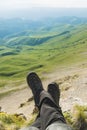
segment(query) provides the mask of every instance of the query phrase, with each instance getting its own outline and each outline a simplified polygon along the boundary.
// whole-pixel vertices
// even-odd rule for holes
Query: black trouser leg
[[[48,126],[54,122],[57,121],[61,122],[66,123],[66,122],[63,115],[61,110],[60,107],[58,107],[49,93],[45,91],[42,91],[40,97],[40,108],[39,106],[40,111],[35,121],[32,125],[33,126],[38,128],[42,130],[45,130],[47,127]]]
[[[38,116],[37,116],[35,121],[34,122],[31,126],[37,127],[39,130],[41,127],[41,121],[39,113]]]
[[[41,126],[41,130],[45,130],[47,127],[48,126],[54,122],[57,121],[61,122],[66,123],[66,122],[63,115],[61,110],[60,107],[57,106],[50,94],[45,91],[43,91],[40,96],[41,96],[40,99],[41,99],[40,102],[40,112]]]

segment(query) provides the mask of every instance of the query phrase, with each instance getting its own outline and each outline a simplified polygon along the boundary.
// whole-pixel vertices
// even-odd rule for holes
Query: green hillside
[[[74,25],[66,23],[68,24],[63,23],[65,24],[55,24],[51,26],[48,29],[48,26],[42,26],[38,27],[38,29],[34,31],[35,30],[29,30],[15,34],[13,33],[11,36],[7,37],[4,38],[0,40],[0,87],[9,86],[21,85],[25,80],[26,74],[30,71],[35,71],[39,73],[39,74],[52,72],[53,71],[61,67],[66,67],[80,63],[82,63],[86,62],[87,54],[87,24],[76,24]]]

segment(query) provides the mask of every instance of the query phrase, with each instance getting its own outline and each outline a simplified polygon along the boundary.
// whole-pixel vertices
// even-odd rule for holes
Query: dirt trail
[[[55,81],[59,83],[60,83],[61,95],[60,105],[61,105],[63,111],[70,110],[76,104],[87,105],[87,66],[86,68],[87,64],[86,62],[85,65],[79,65],[75,67],[71,67],[67,69],[62,68],[62,69],[55,72],[54,73],[44,74],[43,75],[46,79],[47,80],[43,81],[43,84],[46,90],[48,84],[51,82]],[[32,94],[30,90],[27,85],[27,84],[24,85],[27,86],[23,88],[16,92],[12,93],[8,96],[5,97],[0,100],[0,106],[2,107],[2,111],[13,114],[14,113],[22,113],[28,118],[30,118],[33,111],[34,106],[34,102],[33,101],[27,102],[27,101],[31,96],[32,98]],[[20,108],[20,104],[22,104],[25,103],[25,105],[21,107]]]

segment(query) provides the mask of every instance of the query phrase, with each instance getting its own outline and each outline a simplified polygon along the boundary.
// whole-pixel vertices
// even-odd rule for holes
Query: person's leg
[[[35,127],[39,129],[41,128],[41,119],[39,114],[38,114],[35,120],[32,124],[31,126]]]
[[[64,121],[63,116],[60,115],[62,114],[58,114],[58,117],[57,114],[55,114],[55,112],[60,113],[60,109],[58,105],[57,107],[55,100],[54,102],[55,99],[53,99],[52,94],[51,92],[50,94],[45,91],[44,91],[42,83],[40,79],[36,73],[32,72],[33,73],[29,73],[27,77],[27,82],[32,91],[32,92],[34,96],[35,106],[37,106],[39,110],[41,110],[41,111],[38,115],[35,121],[35,122],[31,125],[36,127],[39,128],[41,127],[41,124],[44,124],[44,127],[51,123],[52,122],[53,122],[61,117],[61,121],[62,119],[65,123],[65,119]],[[46,120],[48,117],[49,115],[49,119],[47,123],[46,121],[47,125],[45,125],[45,122],[43,120],[47,121]],[[51,112],[55,111],[53,115],[55,116],[53,116],[49,113],[53,113]],[[57,97],[59,94],[57,90],[57,94],[55,96]],[[46,110],[46,114],[44,114],[45,108]],[[42,109],[40,109],[40,107],[41,105],[43,107],[41,107]],[[48,109],[48,105],[49,107],[51,109]],[[49,106],[49,104],[51,105],[53,106]],[[41,97],[40,95],[41,93]],[[44,101],[45,99],[45,103]],[[40,101],[40,105],[39,103]],[[43,102],[43,106],[42,104]],[[57,108],[57,112],[56,110]],[[57,118],[55,117],[57,116]],[[50,89],[49,90],[50,92]]]
[[[50,92],[50,94],[54,100],[60,111],[62,116],[63,116],[63,114],[61,108],[59,104],[60,98],[60,89],[58,84],[54,82],[53,82],[49,84],[47,90],[49,94]]]
[[[40,112],[39,111],[39,115],[34,123],[34,126],[37,128],[39,128],[43,130],[44,130],[53,123],[57,121],[58,122],[62,122],[60,123],[66,124],[66,122],[64,118],[63,114],[61,114],[61,112],[60,107],[56,104],[55,100],[54,100],[52,95],[43,90],[43,87],[40,79],[37,75],[36,73],[31,73],[27,76],[27,80],[28,84],[30,87],[34,96],[35,104],[38,108]],[[39,124],[39,127],[38,126],[36,122],[40,123]]]
[[[54,101],[51,95],[45,91],[42,91],[40,97],[41,98],[39,107],[40,111],[40,118],[42,119],[41,124],[41,126],[42,130],[45,130],[48,126],[57,121],[62,123],[66,123],[66,122],[62,113],[61,112],[60,106],[59,108],[56,103]]]
[[[43,90],[43,86],[41,81],[37,74],[34,72],[32,72],[28,74],[27,77],[27,81],[28,85],[30,88],[33,94],[34,98],[35,108],[36,106],[39,110],[38,105],[39,107],[40,98],[40,94]],[[31,127],[35,127],[40,129],[41,125],[41,123],[40,114],[38,114],[34,122],[35,123],[32,123]]]
[[[41,92],[44,90],[43,87],[42,83],[40,79],[36,73],[34,72],[32,72],[28,74],[27,77],[27,81],[28,85],[30,88],[33,94],[34,98],[35,106],[37,106],[38,107],[40,99],[40,97],[39,97]]]
[[[30,126],[31,127],[26,127],[19,129],[22,130],[40,130],[36,127]]]
[[[58,107],[59,107],[60,94],[60,92],[59,85],[57,83],[53,82],[49,84],[47,90],[49,94],[50,92],[50,94],[54,100]]]
[[[72,130],[70,126],[67,125],[64,117],[62,113],[62,111],[59,105],[60,93],[59,85],[55,83],[52,83],[48,85],[48,93],[44,91],[41,92],[40,103],[40,116],[42,120],[41,125],[42,130],[55,130],[53,129],[58,130]]]

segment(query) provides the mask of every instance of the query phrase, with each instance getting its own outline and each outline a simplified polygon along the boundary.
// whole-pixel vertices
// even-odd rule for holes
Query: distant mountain
[[[37,22],[39,23],[30,20],[16,19],[0,19],[0,37],[3,38],[6,36],[17,33],[23,31],[30,29],[30,30],[38,27],[39,25],[40,27],[40,22]]]
[[[50,18],[39,20],[36,21],[27,19],[0,19],[0,38],[10,37],[8,36],[12,35],[13,38],[13,35],[16,36],[20,35],[16,33],[20,33],[24,36],[25,34],[24,33],[28,31],[29,33],[30,34],[31,34],[38,31],[38,27],[39,29],[42,28],[40,29],[44,28],[48,29],[48,30],[55,25],[62,24],[69,24],[73,26],[74,25],[83,24],[87,23],[87,18],[80,18],[76,17],[72,16],[74,17],[64,17]]]

